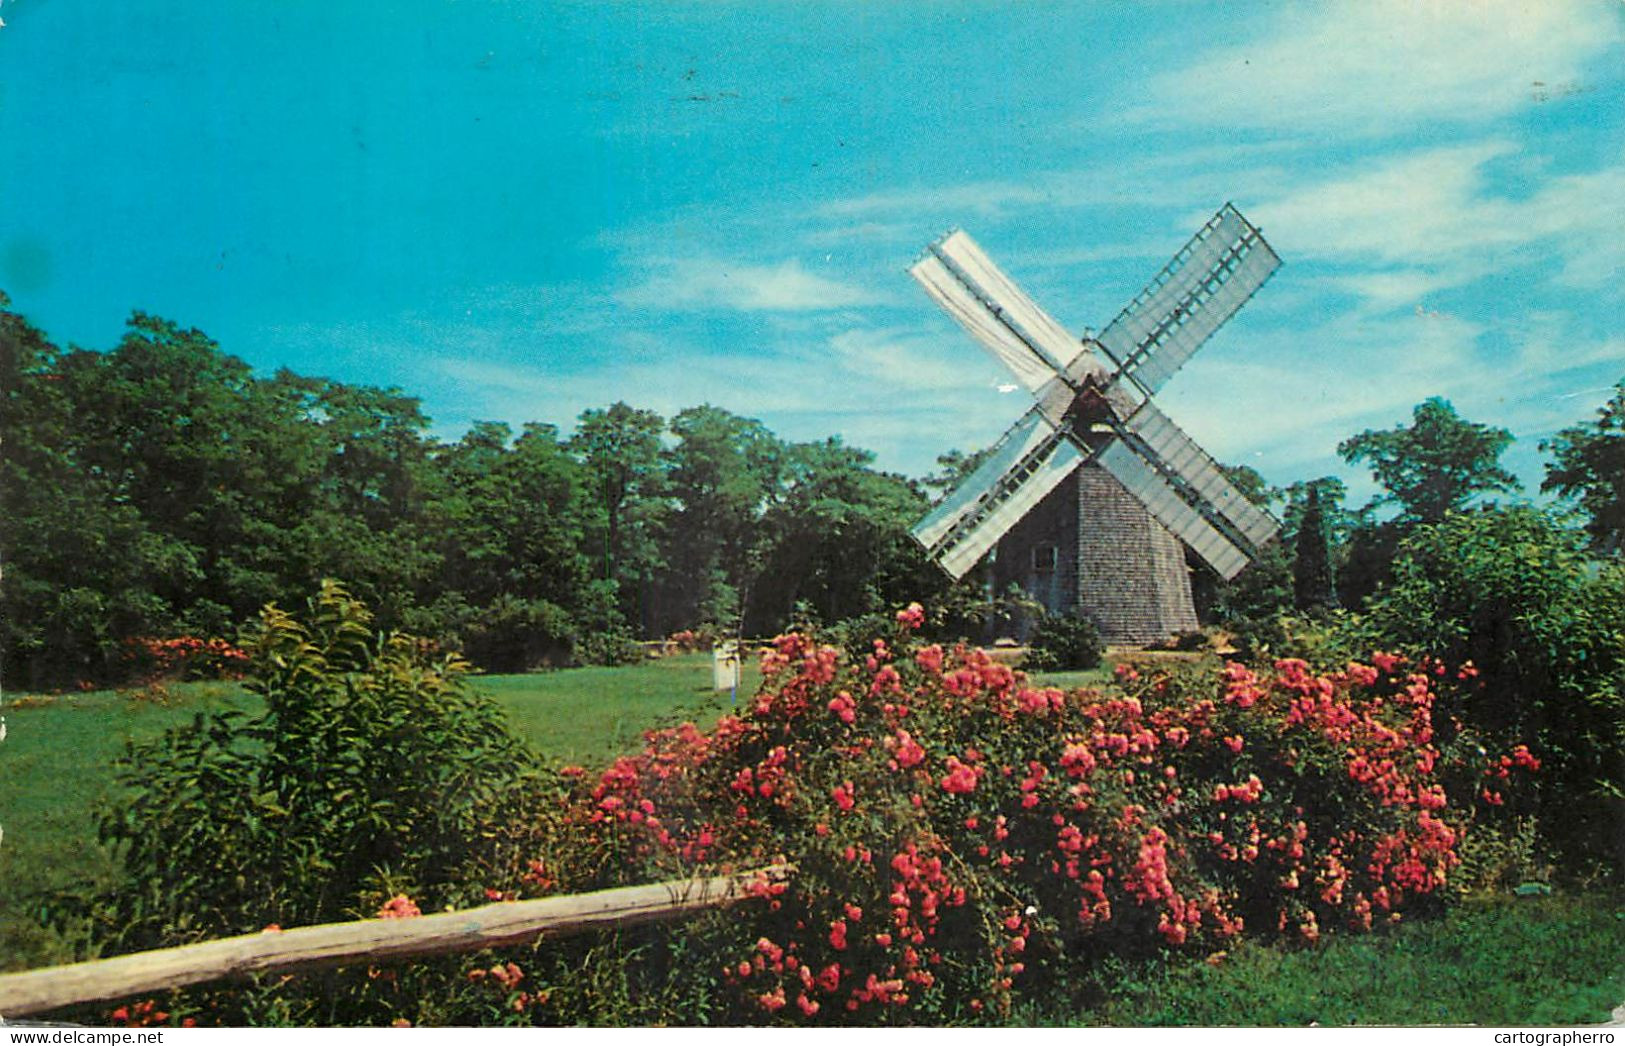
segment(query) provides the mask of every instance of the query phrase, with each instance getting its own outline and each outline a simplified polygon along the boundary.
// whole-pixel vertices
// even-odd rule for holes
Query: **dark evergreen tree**
[[[1326,522],[1321,503],[1319,487],[1311,484],[1303,512],[1297,527],[1293,576],[1294,606],[1300,611],[1313,613],[1334,608],[1337,602]]]

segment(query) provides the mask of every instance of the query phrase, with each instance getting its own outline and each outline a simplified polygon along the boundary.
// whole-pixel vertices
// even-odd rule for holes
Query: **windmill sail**
[[[1029,391],[1037,393],[1076,362],[1104,371],[1098,361],[1078,360],[1084,346],[1017,287],[963,231],[955,231],[937,242],[909,271],[928,293],[1000,361],[1006,364]]]
[[[932,510],[911,529],[912,534],[926,549],[931,549],[985,498],[991,494],[1001,479],[1021,461],[1052,436],[1054,431],[1037,408],[1032,408],[999,438],[979,465],[944,497]]]
[[[1097,457],[1097,462],[1139,500],[1155,519],[1191,548],[1222,577],[1229,581],[1250,562],[1249,554],[1218,529],[1184,499],[1179,492],[1159,471],[1133,451],[1123,440],[1116,440]]]
[[[953,578],[963,577],[1003,536],[1077,468],[1088,455],[1065,435],[1052,429],[1048,438],[1000,478],[972,510],[964,515],[932,552],[937,561]]]
[[[1148,400],[1125,424],[1143,456],[1147,451],[1155,466],[1190,493],[1213,522],[1240,539],[1241,546],[1259,548],[1273,537],[1278,529],[1275,520],[1252,502],[1229,481],[1218,464],[1170,419]]]
[[[1259,234],[1229,203],[1199,231],[1142,292],[1099,334],[1099,344],[1118,366],[1119,374],[1131,379],[1149,394],[1156,391],[1195,353],[1200,346],[1262,286],[1280,265],[1280,259]]]

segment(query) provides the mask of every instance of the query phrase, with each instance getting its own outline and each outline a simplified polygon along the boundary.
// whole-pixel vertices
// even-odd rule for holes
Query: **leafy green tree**
[[[666,424],[659,414],[618,402],[606,409],[589,409],[579,416],[576,432],[567,447],[585,466],[585,502],[592,507],[587,522],[587,542],[593,553],[595,577],[612,584],[622,619],[648,633],[653,623],[645,618],[647,589],[662,564],[658,538],[666,512],[661,438]]]
[[[1541,489],[1578,502],[1589,517],[1588,527],[1593,547],[1600,552],[1618,555],[1625,546],[1625,381],[1621,381],[1607,404],[1600,408],[1595,421],[1564,429],[1551,439],[1542,442],[1541,449],[1552,452],[1554,458],[1548,465]]]
[[[1374,594],[1388,578],[1398,547],[1416,524],[1438,522],[1482,495],[1519,490],[1518,480],[1499,465],[1499,457],[1514,439],[1509,431],[1463,420],[1448,402],[1435,396],[1414,408],[1412,424],[1385,431],[1367,430],[1344,441],[1337,450],[1347,463],[1367,463],[1386,492],[1364,507],[1350,533],[1340,596],[1346,606],[1356,606]],[[1383,519],[1378,512],[1390,506],[1398,506],[1398,516]]]
[[[435,623],[442,634],[461,642],[472,659],[489,670],[515,671],[568,660],[577,635],[575,611],[582,606],[591,569],[583,549],[583,468],[561,443],[553,426],[530,423],[515,440],[505,424],[485,422],[477,424],[459,443],[440,449],[434,457],[441,487],[429,510],[441,539],[437,550],[441,565],[435,605],[448,616]]]
[[[946,581],[925,559],[907,530],[926,508],[923,500],[904,478],[872,470],[873,454],[833,439],[792,445],[784,453],[784,492],[764,515],[765,565],[752,602],[747,631],[773,632],[785,627],[799,602],[805,604],[823,621],[834,622],[912,599],[927,598]]]
[[[766,509],[778,497],[785,453],[784,444],[757,420],[744,418],[706,404],[684,410],[671,420],[670,427],[678,442],[666,452],[668,491],[675,507],[665,534],[661,558],[665,564],[661,620],[667,628],[707,623],[736,626],[765,551],[758,525]]]
[[[104,677],[116,667],[123,637],[176,626],[203,572],[202,550],[194,535],[172,533],[192,512],[205,519],[218,504],[207,481],[219,472],[219,452],[185,453],[184,434],[165,418],[161,403],[172,397],[199,411],[199,430],[218,437],[219,402],[209,402],[187,370],[212,364],[205,346],[192,342],[176,352],[189,360],[171,362],[161,350],[141,360],[140,317],[132,321],[132,349],[116,368],[109,356],[79,351],[62,354],[18,315],[0,312],[0,366],[3,370],[5,410],[0,423],[0,496],[6,504],[0,546],[8,570],[4,590],[6,657],[35,687]],[[204,499],[200,506],[162,505],[171,533],[146,517],[154,502],[191,495]]]
[[[1462,419],[1448,402],[1435,396],[1414,408],[1412,424],[1385,431],[1367,430],[1340,443],[1338,452],[1349,464],[1366,463],[1388,493],[1379,502],[1397,504],[1405,521],[1436,522],[1480,495],[1519,490],[1519,481],[1497,463],[1500,456],[1513,440],[1511,432]]]
[[[321,576],[344,576],[389,626],[395,626],[432,581],[438,560],[426,522],[429,445],[425,436],[428,424],[417,399],[396,390],[344,385],[330,380],[286,377],[290,383],[304,388],[303,418],[314,430],[318,460],[312,513],[294,529],[292,538],[313,557],[299,591],[309,592]]]

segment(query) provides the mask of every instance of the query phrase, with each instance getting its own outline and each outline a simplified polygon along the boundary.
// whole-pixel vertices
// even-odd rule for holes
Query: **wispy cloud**
[[[1382,135],[1407,126],[1483,120],[1584,89],[1588,64],[1621,42],[1621,23],[1617,5],[1603,0],[1471,0],[1347,0],[1338,4],[1261,8],[1250,40],[1210,52],[1189,67],[1154,78],[1122,116],[1125,124],[1181,124],[1197,116],[1207,125],[1286,130],[1333,129],[1343,133]]]
[[[621,305],[641,309],[684,311],[722,309],[746,312],[773,311],[815,311],[884,304],[892,295],[808,271],[798,259],[790,259],[773,266],[732,263],[710,257],[662,263],[664,268],[616,295]]]
[[[1573,338],[1562,315],[1529,318],[1511,335],[1509,348],[1489,348],[1484,325],[1453,316],[1410,311],[1382,318],[1345,312],[1298,330],[1277,329],[1252,335],[1244,345],[1198,357],[1159,397],[1165,410],[1219,459],[1252,464],[1276,481],[1324,471],[1348,475],[1359,497],[1371,492],[1363,474],[1355,475],[1336,458],[1337,443],[1362,430],[1408,423],[1414,405],[1433,395],[1449,399],[1466,418],[1510,429],[1518,440],[1509,461],[1531,489],[1539,484],[1538,440],[1583,418],[1588,404],[1605,400],[1607,384],[1625,368],[1625,341],[1616,336],[1584,340]]]
[[[786,343],[763,343],[747,353],[729,352],[710,341],[632,331],[606,332],[606,348],[623,366],[574,366],[561,357],[503,359],[457,352],[449,346],[428,364],[439,388],[462,404],[465,416],[440,419],[448,436],[475,418],[510,421],[543,420],[569,430],[581,409],[622,399],[666,415],[706,402],[763,421],[784,439],[817,440],[837,433],[850,444],[878,451],[881,467],[915,473],[949,447],[973,448],[992,440],[1026,407],[1025,401],[996,391],[1003,376],[997,365],[966,345],[963,352],[941,354],[931,333],[907,328],[845,327],[822,336],[801,335]]]
[[[1549,178],[1524,195],[1515,195],[1490,175],[1494,165],[1517,153],[1511,142],[1493,141],[1381,156],[1346,174],[1301,184],[1284,195],[1262,202],[1255,212],[1284,256],[1318,260],[1346,267],[1323,280],[1328,286],[1360,296],[1365,311],[1417,307],[1426,296],[1541,262],[1549,278],[1567,286],[1591,289],[1615,285],[1624,255],[1616,231],[1625,225],[1625,158],[1594,170]]]
[[[1552,237],[1585,233],[1590,228],[1613,226],[1625,215],[1625,164],[1619,161],[1592,172],[1555,177],[1522,198],[1492,191],[1486,168],[1495,160],[1514,154],[1517,147],[1506,140],[1417,151],[1381,158],[1349,174],[1309,184],[1257,208],[1259,217],[1283,234],[1282,246],[1304,255],[1339,256],[1400,263],[1457,258]]]

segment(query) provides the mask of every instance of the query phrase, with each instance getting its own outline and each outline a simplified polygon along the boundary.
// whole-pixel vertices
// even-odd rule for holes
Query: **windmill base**
[[[1140,502],[1111,475],[1093,464],[1083,466],[1053,491],[1001,539],[991,568],[996,592],[1016,583],[1051,614],[1072,614],[1093,620],[1106,644],[1145,645],[1198,628],[1184,545],[1145,511]]]

